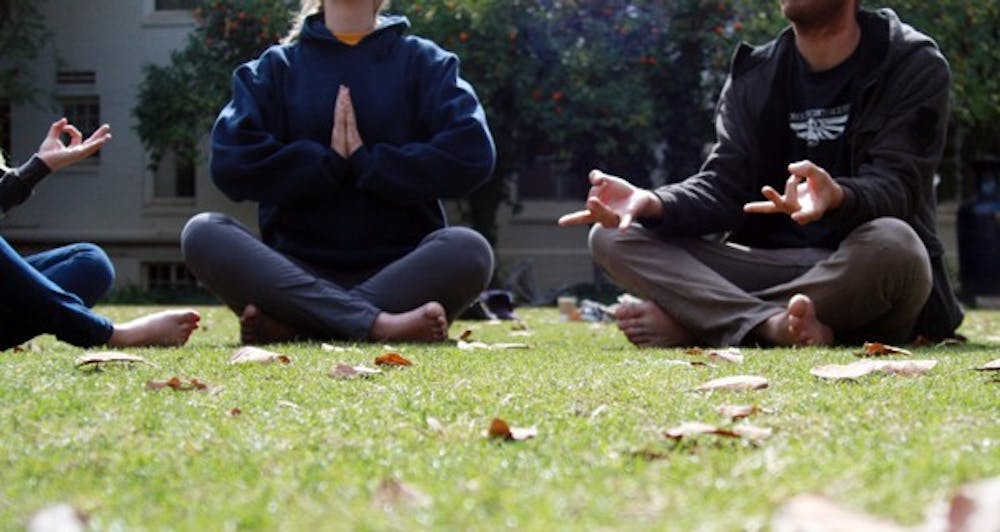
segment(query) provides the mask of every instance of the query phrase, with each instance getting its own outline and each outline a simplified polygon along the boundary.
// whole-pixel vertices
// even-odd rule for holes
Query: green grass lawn
[[[220,307],[202,308],[204,326],[183,349],[134,349],[157,366],[108,366],[100,371],[75,369],[73,360],[84,352],[45,336],[32,342],[37,349],[0,353],[0,528],[19,530],[37,509],[62,500],[88,513],[98,529],[497,529],[737,529],[764,527],[777,506],[800,492],[822,493],[848,506],[911,525],[922,523],[925,509],[966,482],[1000,475],[1000,385],[989,375],[969,369],[1000,357],[1000,312],[972,312],[962,331],[972,339],[968,345],[917,349],[914,356],[941,361],[927,376],[912,378],[872,375],[856,383],[820,381],[808,373],[814,365],[856,361],[850,349],[745,349],[745,364],[690,368],[668,362],[691,357],[678,350],[635,350],[610,324],[560,323],[554,310],[524,310],[531,336],[512,336],[511,324],[459,323],[451,332],[473,327],[477,341],[531,343],[530,351],[463,351],[453,346],[393,346],[416,365],[365,380],[335,381],[326,375],[337,362],[369,365],[386,347],[361,345],[357,351],[328,352],[312,342],[271,347],[294,358],[290,365],[230,366],[238,331],[235,317]],[[707,436],[678,444],[662,437],[664,430],[686,420],[725,424],[714,408],[727,403],[756,404],[774,411],[749,418],[750,423],[775,429],[772,437],[759,445]],[[711,378],[739,374],[762,375],[771,385],[762,391],[695,393],[689,390]],[[483,435],[495,415],[517,426],[537,426],[538,438],[521,442],[491,442]],[[390,504],[376,493],[383,479],[397,479],[428,496],[426,504]],[[150,391],[145,382],[175,377],[199,379],[213,386],[209,392]],[[151,311],[142,307],[103,307],[98,310],[121,320]]]

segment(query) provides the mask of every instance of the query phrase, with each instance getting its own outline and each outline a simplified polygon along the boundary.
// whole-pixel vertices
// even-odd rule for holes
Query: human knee
[[[83,278],[87,279],[87,284],[93,297],[88,297],[84,299],[95,301],[108,292],[114,284],[115,278],[115,270],[112,262],[104,250],[100,247],[91,243],[82,243],[73,245],[73,260],[74,266]]]
[[[588,238],[588,246],[595,262],[599,264],[605,264],[607,259],[617,254],[616,250],[618,246],[618,238],[620,231],[617,229],[606,228],[599,224],[595,224],[591,229]]]
[[[484,289],[488,286],[492,278],[494,267],[494,257],[492,248],[488,241],[479,233],[471,229],[463,227],[450,227],[439,231],[438,237],[449,249],[448,255],[453,258],[450,262],[456,267],[456,273],[462,279],[477,286],[477,291]]]
[[[863,225],[856,230],[860,235],[864,250],[864,258],[857,263],[865,272],[881,271],[891,276],[904,278],[914,284],[914,288],[926,286],[928,290],[932,283],[932,272],[929,255],[926,247],[911,226],[902,220],[886,217],[874,220]]]
[[[186,224],[181,233],[181,248],[183,256],[188,265],[199,264],[206,260],[208,255],[214,255],[214,250],[218,249],[221,231],[223,227],[230,218],[225,215],[213,212],[205,212],[194,216]]]

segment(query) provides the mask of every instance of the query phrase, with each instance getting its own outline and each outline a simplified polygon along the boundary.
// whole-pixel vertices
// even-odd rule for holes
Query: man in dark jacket
[[[942,263],[943,248],[936,234],[933,175],[946,141],[950,78],[949,67],[933,40],[900,21],[892,10],[860,11],[857,0],[780,0],[782,12],[792,25],[775,40],[756,49],[743,44],[737,51],[716,114],[717,141],[700,172],[681,182],[652,191],[635,188],[626,181],[594,170],[587,210],[562,217],[561,225],[595,223],[589,242],[596,261],[621,285],[645,298],[644,302],[621,305],[616,314],[621,330],[638,346],[756,343],[778,345],[813,345],[876,340],[901,343],[921,336],[937,339],[949,336],[962,321],[962,313],[948,283]],[[710,240],[703,237],[720,234],[725,238]]]

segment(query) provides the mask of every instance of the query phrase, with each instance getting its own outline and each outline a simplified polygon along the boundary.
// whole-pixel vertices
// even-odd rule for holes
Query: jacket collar
[[[867,73],[861,82],[865,84],[879,77],[889,66],[916,49],[926,46],[936,47],[936,43],[902,22],[893,10],[886,8],[873,11],[863,10],[858,13],[858,20],[863,32],[869,32],[867,37],[872,39],[872,53],[864,55],[857,71]],[[793,29],[789,26],[785,28],[777,38],[767,44],[755,47],[744,42],[737,49],[732,60],[731,73],[734,78],[740,77],[760,67],[776,63],[779,58],[794,51],[795,42]]]

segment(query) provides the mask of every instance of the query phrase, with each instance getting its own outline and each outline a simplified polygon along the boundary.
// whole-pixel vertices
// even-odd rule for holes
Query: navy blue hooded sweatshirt
[[[219,115],[212,132],[211,170],[214,182],[232,201],[258,201],[262,239],[272,248],[309,263],[330,268],[353,270],[382,266],[411,252],[430,233],[447,225],[440,199],[462,198],[490,178],[495,162],[495,149],[482,108],[471,86],[459,76],[459,59],[428,40],[403,34],[410,24],[404,17],[382,17],[380,27],[353,47],[341,42],[328,31],[321,13],[308,18],[298,42],[269,48],[262,56],[235,69],[232,99]],[[359,130],[364,146],[345,160],[330,147],[336,97],[341,84],[350,88]]]

